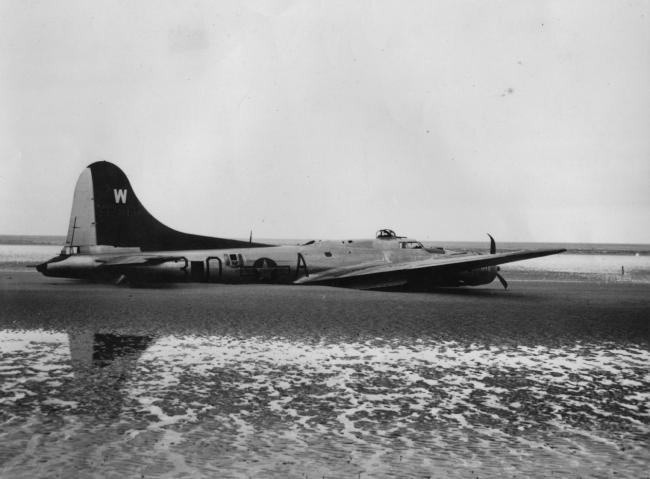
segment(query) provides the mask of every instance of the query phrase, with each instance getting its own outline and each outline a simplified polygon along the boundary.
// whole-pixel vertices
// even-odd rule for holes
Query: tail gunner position
[[[368,289],[395,287],[473,286],[490,283],[497,277],[506,288],[506,280],[498,273],[500,264],[560,253],[565,249],[545,249],[498,253],[491,235],[490,255],[467,252],[448,252],[440,248],[426,249],[418,241],[398,236],[391,230],[380,230],[374,240],[322,241],[296,246],[279,246],[183,233],[167,227],[152,216],[141,204],[122,170],[108,162],[95,162],[83,170],[76,185],[66,243],[59,255],[38,266],[37,270],[47,276],[114,281],[180,281],[241,283],[262,282],[297,284],[320,284]]]

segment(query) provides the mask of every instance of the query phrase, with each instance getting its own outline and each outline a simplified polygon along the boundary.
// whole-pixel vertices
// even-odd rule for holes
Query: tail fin
[[[187,250],[206,249],[243,248],[267,245],[242,241],[189,234],[180,232],[166,226],[153,217],[139,201],[123,171],[112,163],[103,161],[92,163],[82,172],[76,185],[66,245],[70,247],[79,247],[81,251],[89,251],[91,246],[128,247],[138,247],[142,251]]]

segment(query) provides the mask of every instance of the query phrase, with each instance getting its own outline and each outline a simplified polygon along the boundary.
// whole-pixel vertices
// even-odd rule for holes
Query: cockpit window
[[[400,248],[405,249],[423,249],[423,245],[420,242],[416,241],[409,241],[405,242],[400,242]]]
[[[63,255],[67,256],[72,255],[79,254],[80,250],[80,246],[64,246],[62,250],[61,251],[61,255]]]

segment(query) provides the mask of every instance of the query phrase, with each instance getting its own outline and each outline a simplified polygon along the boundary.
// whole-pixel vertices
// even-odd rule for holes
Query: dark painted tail
[[[257,243],[189,234],[180,232],[166,226],[153,217],[138,200],[126,176],[121,169],[109,162],[95,162],[87,167],[80,176],[76,186],[66,246],[79,246],[82,252],[90,246],[129,247],[138,247],[143,251],[162,251],[256,247],[265,245]]]

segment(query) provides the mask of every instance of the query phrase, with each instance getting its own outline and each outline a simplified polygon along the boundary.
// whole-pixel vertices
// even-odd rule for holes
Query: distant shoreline
[[[0,245],[63,245],[65,242],[66,236],[50,235],[0,235]]]

